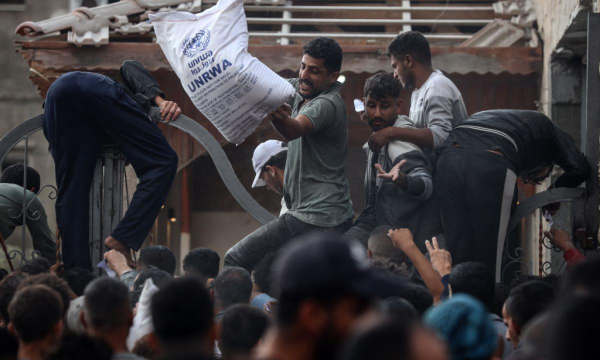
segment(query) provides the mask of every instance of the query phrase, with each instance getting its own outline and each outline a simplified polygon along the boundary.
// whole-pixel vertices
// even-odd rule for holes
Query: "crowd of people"
[[[600,260],[586,260],[565,231],[552,228],[546,235],[563,253],[568,266],[566,276],[518,276],[508,286],[497,283],[498,245],[504,240],[518,176],[530,184],[546,180],[556,163],[564,172],[551,186],[576,187],[589,176],[590,166],[571,138],[542,113],[520,110],[491,110],[468,116],[459,89],[432,65],[429,45],[422,33],[405,31],[392,40],[387,49],[393,75],[384,72],[367,79],[364,88],[364,108],[357,111],[374,131],[366,146],[365,209],[354,219],[345,166],[348,132],[346,109],[338,80],[343,58],[341,46],[331,38],[315,38],[305,45],[298,79],[289,79],[298,96],[269,114],[268,120],[285,141],[270,140],[258,146],[252,160],[256,175],[252,186],[266,186],[283,197],[281,214],[234,245],[222,258],[210,248],[192,249],[182,261],[183,273],[177,276],[177,259],[169,248],[157,245],[140,248],[173,181],[177,157],[152,121],[151,108],[158,105],[163,121],[175,120],[181,111],[175,102],[168,101],[154,79],[138,62],[126,61],[121,70],[123,84],[93,73],[69,73],[57,79],[48,91],[43,127],[57,166],[57,222],[63,241],[62,264],[51,253],[29,261],[0,281],[1,359],[41,360],[46,359],[246,359],[271,360],[348,359],[584,359],[600,357],[594,320],[600,318]],[[96,157],[103,143],[118,143],[141,179],[126,215],[105,243],[110,250],[103,256],[115,277],[99,276],[90,270],[87,238],[88,193]],[[409,116],[401,116],[401,89],[412,90]],[[78,141],[62,141],[76,130]],[[130,250],[140,250],[137,262]]]

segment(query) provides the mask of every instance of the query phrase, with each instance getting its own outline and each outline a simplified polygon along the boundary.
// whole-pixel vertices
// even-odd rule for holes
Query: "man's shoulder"
[[[440,71],[436,70],[427,84],[424,90],[429,96],[437,96],[452,97],[452,98],[462,96],[459,90],[453,82],[448,78]]]

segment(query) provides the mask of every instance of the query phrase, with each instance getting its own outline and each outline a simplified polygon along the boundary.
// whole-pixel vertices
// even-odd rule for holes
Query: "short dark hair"
[[[304,54],[308,55],[316,59],[324,59],[324,65],[330,74],[331,72],[340,72],[343,59],[343,52],[338,42],[333,39],[325,37],[318,37],[311,40],[306,44],[304,45],[303,50]]]
[[[4,321],[5,325],[10,322],[10,317],[8,311],[8,307],[16,292],[22,282],[25,278],[25,276],[18,272],[13,272],[4,278],[0,284],[0,316]]]
[[[64,278],[73,292],[78,296],[82,296],[87,285],[96,278],[96,275],[90,270],[79,267],[74,267],[65,271]]]
[[[89,326],[100,331],[109,331],[118,328],[127,324],[128,319],[127,315],[130,310],[129,305],[129,295],[127,287],[120,281],[114,278],[102,277],[91,282],[86,288],[84,292],[84,304],[83,309],[86,321]]]
[[[262,169],[263,172],[267,171],[267,166],[274,166],[279,168],[280,169],[285,170],[286,163],[287,159],[287,155],[288,151],[287,150],[285,151],[281,151],[275,155],[270,158],[265,164]]]
[[[138,262],[144,267],[151,265],[155,266],[159,269],[167,272],[172,276],[174,276],[176,265],[176,259],[174,254],[172,250],[165,246],[161,245],[152,245],[141,250]]]
[[[20,285],[19,289],[32,285],[36,284],[40,284],[45,285],[49,287],[58,293],[62,301],[63,317],[65,316],[68,310],[70,304],[71,298],[71,290],[66,282],[62,279],[55,275],[51,274],[38,274],[40,275],[31,276],[25,279]]]
[[[56,324],[60,322],[63,317],[62,312],[63,305],[58,293],[46,285],[40,284],[36,284],[19,289],[12,300],[8,308],[10,318],[20,340],[25,343],[29,343],[36,340],[42,339],[48,335]]]
[[[510,288],[506,285],[499,283],[495,283],[495,289],[494,300],[490,312],[491,312],[502,318],[502,309],[505,302],[508,297],[510,292]]]
[[[239,303],[248,304],[250,299],[252,288],[252,283],[249,272],[244,269],[239,267],[227,267],[215,278],[214,285],[215,301],[220,305],[222,309],[226,309],[231,306]]]
[[[551,285],[542,281],[535,280],[524,283],[512,289],[505,304],[507,313],[512,319],[521,329],[536,315],[543,312],[552,303],[555,294]]]
[[[8,167],[3,171],[0,177],[0,183],[7,183],[14,184],[18,185],[22,187],[24,182],[24,177],[25,167],[23,163],[18,163]],[[35,192],[39,191],[41,182],[39,173],[31,167],[27,166],[27,176],[26,189],[30,190],[35,187]]]
[[[32,259],[25,262],[20,266],[19,271],[24,274],[31,275],[37,275],[45,273],[49,273],[51,265],[48,259],[42,257],[38,257]]]
[[[593,259],[589,259],[570,268],[565,277],[567,278],[563,282],[563,293],[575,292],[576,290],[593,293],[600,293],[600,275],[600,258],[595,258]]]
[[[172,280],[172,276],[165,271],[161,270],[154,266],[148,266],[139,273],[133,284],[130,303],[133,308],[138,302],[144,287],[145,283],[147,279],[152,279],[153,282],[159,289],[163,287],[168,281]]]
[[[404,263],[406,259],[406,256],[403,251],[393,245],[392,239],[387,235],[391,227],[383,225],[373,229],[367,241],[367,247],[375,257],[379,257],[397,265]],[[398,81],[394,80],[397,85]]]
[[[481,263],[475,262],[465,262],[457,265],[453,268],[449,277],[449,283],[453,293],[465,293],[472,296],[483,303],[490,312],[494,301],[495,287],[495,278],[493,273],[488,267]]]
[[[252,279],[255,284],[257,284],[260,289],[260,291],[271,296],[270,291],[271,291],[272,273],[271,269],[274,260],[276,256],[276,252],[270,252],[261,259],[255,267],[252,273]]]
[[[48,360],[82,359],[91,360],[110,360],[113,355],[113,350],[106,342],[98,338],[89,337],[89,335],[70,332],[66,332],[62,339],[58,348],[48,356]]]
[[[197,248],[190,251],[185,257],[183,261],[183,268],[185,272],[202,276],[206,278],[216,278],[219,272],[220,257],[217,252],[209,248]]]
[[[400,60],[407,55],[411,55],[415,60],[417,62],[423,65],[431,66],[431,52],[429,43],[422,33],[415,31],[407,31],[409,32],[404,32],[396,36],[388,45],[387,50],[387,54],[389,57],[393,57]]]
[[[346,360],[355,360],[376,359],[380,360],[401,359],[407,359],[411,357],[411,338],[417,323],[412,321],[400,318],[393,317],[387,319],[367,330],[359,333],[350,339],[345,345],[342,351],[341,359]]]
[[[151,303],[151,307],[152,319],[155,331],[160,341],[167,343],[175,341],[193,340],[194,338],[207,336],[213,324],[213,312],[210,297],[202,282],[198,279],[193,277],[184,277],[175,279],[168,283],[153,296]]]
[[[433,296],[424,286],[418,285],[411,283],[407,283],[406,286],[402,287],[399,292],[398,296],[408,301],[416,310],[420,317],[424,314],[427,309],[433,305]]]
[[[365,83],[364,90],[364,98],[370,98],[376,100],[381,100],[390,97],[393,99],[399,99],[401,92],[401,88],[400,83],[389,74],[387,73],[379,73],[368,78]]]
[[[419,319],[419,315],[413,305],[405,299],[398,296],[394,296],[383,299],[380,304],[381,311],[385,314],[389,316],[393,316],[405,320],[413,320],[417,321]]]
[[[229,358],[233,355],[248,355],[264,334],[270,325],[270,321],[267,315],[262,311],[257,308],[247,305],[239,304],[231,307],[224,312],[221,322],[221,329],[219,343],[219,347],[225,357]]]

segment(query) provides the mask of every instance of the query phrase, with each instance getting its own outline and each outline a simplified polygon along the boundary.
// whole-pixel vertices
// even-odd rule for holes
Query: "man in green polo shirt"
[[[226,254],[224,260],[226,266],[239,266],[251,270],[266,253],[276,250],[291,239],[310,232],[327,232],[335,236],[342,234],[351,226],[353,215],[348,182],[345,173],[345,164],[347,153],[347,117],[345,105],[340,94],[342,85],[338,80],[343,56],[341,46],[333,39],[321,37],[312,40],[305,45],[298,78],[289,80],[298,93],[290,104],[284,104],[268,116],[275,130],[288,142],[288,156],[285,169],[284,188],[284,198],[289,211],[285,214],[261,227],[233,246]]]

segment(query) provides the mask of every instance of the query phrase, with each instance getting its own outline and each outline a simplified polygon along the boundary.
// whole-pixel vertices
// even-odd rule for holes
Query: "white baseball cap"
[[[286,144],[280,141],[276,140],[268,140],[258,145],[254,152],[252,159],[253,166],[256,174],[255,178],[252,185],[252,188],[258,187],[267,185],[266,183],[260,176],[263,168],[268,161],[274,156],[284,151],[287,151],[288,149]]]

